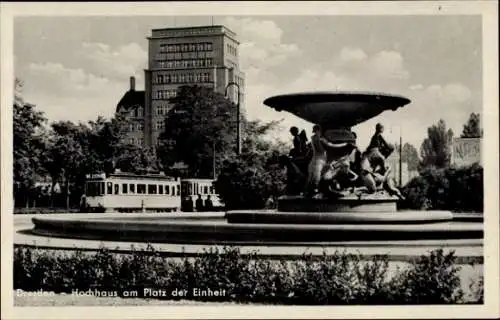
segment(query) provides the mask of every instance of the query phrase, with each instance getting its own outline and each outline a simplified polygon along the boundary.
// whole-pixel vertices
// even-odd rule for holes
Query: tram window
[[[128,185],[126,184],[122,184],[122,192],[123,194],[127,194],[128,192]]]
[[[163,185],[158,185],[158,194],[163,194]]]
[[[146,185],[144,184],[138,184],[137,187],[137,193],[140,194],[145,194],[146,192]]]
[[[210,194],[214,194],[214,187],[212,186],[210,186]]]
[[[170,194],[170,186],[169,185],[165,185],[165,194],[168,194],[166,195]]]
[[[98,195],[104,195],[105,193],[105,184],[104,182],[100,182],[99,184],[99,188]]]
[[[118,183],[114,185],[114,194],[119,194],[119,184]]]
[[[188,185],[188,195],[192,195],[193,194],[193,190],[191,189],[193,189],[193,185],[191,183],[189,184]]]
[[[178,184],[177,189],[177,196],[180,196],[181,194],[180,184],[179,186]]]
[[[176,188],[175,186],[172,186],[172,195],[175,195],[176,194],[176,190],[175,192]]]
[[[208,186],[204,186],[204,194],[208,194]]]
[[[107,194],[112,194],[113,192],[113,184],[112,182],[108,182],[107,185]]]
[[[129,184],[129,187],[130,193],[135,193],[135,184]]]
[[[156,194],[157,192],[157,186],[152,184],[149,184],[148,187],[148,194]]]
[[[187,191],[187,185],[184,183],[182,183],[182,194],[185,195],[186,195]]]

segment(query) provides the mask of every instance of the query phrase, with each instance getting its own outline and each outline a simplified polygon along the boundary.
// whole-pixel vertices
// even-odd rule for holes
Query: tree
[[[45,158],[45,166],[52,177],[53,187],[58,180],[65,185],[66,206],[69,210],[70,204],[70,190],[71,184],[75,182],[79,176],[85,175],[85,169],[88,158],[93,158],[90,154],[86,139],[86,128],[82,125],[76,125],[69,121],[60,121],[52,123],[50,136],[47,147],[47,152]]]
[[[464,124],[463,129],[461,136],[461,138],[479,138],[483,136],[483,130],[481,129],[480,122],[480,114],[478,113],[471,113],[468,120],[466,124]]]
[[[66,207],[70,207],[70,194],[77,196],[83,193],[87,174],[101,172],[112,173],[119,164],[129,169],[134,168],[141,168],[135,158],[145,157],[145,152],[140,150],[130,155],[131,146],[123,142],[125,131],[126,122],[119,116],[110,120],[98,117],[96,121],[91,121],[84,123],[75,124],[69,121],[61,121],[52,123],[43,162],[45,168],[52,178],[53,186],[58,182],[65,185]]]
[[[214,154],[217,167],[235,152],[236,120],[236,107],[222,95],[214,91],[210,88],[197,86],[184,86],[179,88],[177,96],[171,100],[173,107],[167,114],[165,122],[165,130],[160,134],[157,154],[162,167],[168,168],[177,162],[185,162],[189,167],[190,175],[198,177],[212,177]]]
[[[267,133],[276,127],[277,122],[263,123],[257,121],[247,122],[245,129],[245,138],[242,145],[242,153],[240,156],[234,155],[224,161],[215,185],[217,191],[225,204],[227,209],[259,209],[265,206],[266,201],[269,197],[276,198],[284,192],[286,178],[284,172],[279,166],[277,161],[277,156],[283,153],[283,145],[269,141],[264,138]]]
[[[428,167],[443,168],[449,166],[451,158],[451,151],[453,136],[453,132],[451,129],[447,129],[444,120],[440,119],[437,124],[428,128],[428,136],[422,143],[420,151],[422,159],[421,166]]]
[[[408,170],[413,171],[413,170],[417,170],[419,168],[420,160],[419,155],[417,150],[412,144],[408,143],[404,143],[403,146],[401,153],[402,161],[407,163],[408,165]],[[399,144],[395,144],[395,152],[399,153]]]
[[[40,157],[44,149],[44,144],[45,136],[44,125],[46,122],[43,112],[37,111],[34,105],[24,102],[22,95],[22,82],[16,78],[15,83],[15,93],[13,107],[13,168],[14,194],[15,198],[24,198],[26,206],[29,206],[29,195],[33,190],[37,175],[41,173],[41,161]]]
[[[120,153],[116,158],[116,167],[124,172],[139,173],[143,173],[149,171],[154,171],[158,169],[156,163],[156,158],[152,150],[139,146],[132,144],[128,144],[121,147]]]

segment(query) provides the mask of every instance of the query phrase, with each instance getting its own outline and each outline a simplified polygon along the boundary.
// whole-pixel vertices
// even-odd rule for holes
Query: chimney
[[[133,77],[130,77],[130,91],[135,91],[135,77],[131,76]]]

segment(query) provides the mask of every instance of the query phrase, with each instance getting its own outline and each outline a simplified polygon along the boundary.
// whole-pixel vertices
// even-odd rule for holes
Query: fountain
[[[46,217],[33,217],[34,228],[31,232],[38,235],[67,238],[182,244],[262,246],[267,247],[305,247],[372,246],[377,245],[383,247],[398,245],[402,247],[421,244],[427,247],[465,247],[482,248],[483,229],[482,217],[451,213],[446,211],[397,211],[398,197],[391,193],[387,175],[376,189],[370,187],[370,181],[361,177],[361,185],[350,185],[331,189],[331,181],[322,176],[320,191],[311,193],[304,192],[306,185],[291,174],[287,193],[278,200],[277,210],[236,210],[223,213],[177,213],[165,215],[157,214],[111,214]],[[389,110],[395,110],[410,103],[408,98],[384,94],[321,92],[274,96],[265,100],[264,104],[279,111],[286,111],[308,121],[321,126],[324,138],[332,147],[327,149],[326,165],[332,168],[343,163],[355,148],[356,136],[350,128]],[[300,170],[306,166],[297,165],[285,155],[284,159],[291,173],[293,168]],[[288,251],[280,248],[280,254]]]

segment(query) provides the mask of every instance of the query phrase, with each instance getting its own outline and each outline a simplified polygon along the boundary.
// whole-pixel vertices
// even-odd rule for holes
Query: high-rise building
[[[235,102],[239,101],[241,109],[243,109],[245,99],[244,86],[244,73],[240,70],[239,61],[239,43],[234,32],[223,26],[201,26],[196,27],[153,29],[149,40],[148,59],[148,66],[145,72],[145,87],[143,104],[137,103],[136,99],[142,94],[141,92],[131,93],[127,92],[117,106],[117,110],[133,115],[136,123],[128,138],[137,141],[137,132],[142,131],[144,145],[150,147],[156,147],[158,136],[164,128],[166,115],[172,106],[168,100],[176,95],[178,87],[184,85],[195,85],[212,87],[216,91],[223,94],[227,93],[228,98]],[[232,82],[238,84],[228,86]],[[135,117],[136,114],[143,117]],[[131,91],[135,90],[131,86]]]

